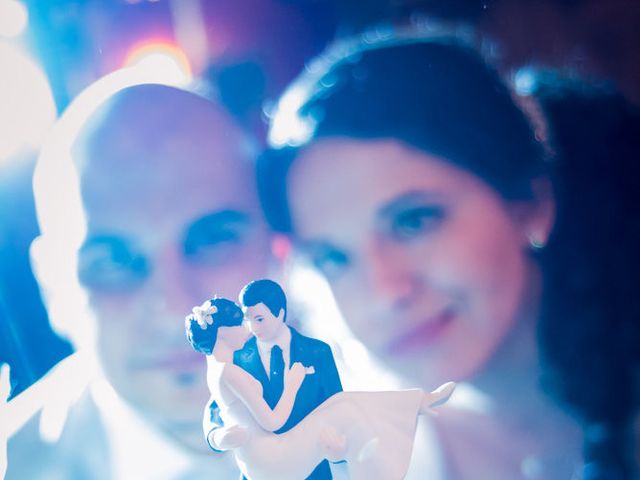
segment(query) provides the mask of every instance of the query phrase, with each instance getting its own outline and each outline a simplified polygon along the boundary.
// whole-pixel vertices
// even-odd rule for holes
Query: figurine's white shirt
[[[276,345],[282,349],[284,362],[285,366],[290,366],[290,356],[291,334],[289,327],[285,325],[281,332],[273,342],[264,342],[256,339],[260,358],[267,374],[270,378],[270,367],[271,349]]]

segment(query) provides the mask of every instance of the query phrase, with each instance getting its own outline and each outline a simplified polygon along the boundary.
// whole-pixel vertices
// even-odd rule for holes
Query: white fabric
[[[334,428],[337,433],[345,436],[347,443],[347,469],[352,480],[400,480],[405,477],[411,456],[417,421],[417,417],[423,394],[420,389],[388,392],[342,392],[333,396],[322,404],[288,432],[277,435],[266,432],[259,427],[244,404],[238,399],[221,409],[225,422],[240,424],[248,427],[251,435],[250,440],[242,447],[234,451],[238,464],[246,477],[252,480],[299,480],[307,477],[324,456],[319,441],[321,433],[327,427]]]

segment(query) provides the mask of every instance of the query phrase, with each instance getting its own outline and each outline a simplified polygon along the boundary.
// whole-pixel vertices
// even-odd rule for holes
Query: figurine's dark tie
[[[273,395],[272,397],[276,403],[281,397],[284,387],[284,368],[285,368],[282,349],[276,345],[272,347],[270,357],[270,384]],[[271,408],[274,408],[274,404]]]

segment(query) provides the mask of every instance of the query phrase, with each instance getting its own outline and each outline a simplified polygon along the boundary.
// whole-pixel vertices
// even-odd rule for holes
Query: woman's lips
[[[415,351],[432,345],[440,339],[448,329],[455,316],[452,309],[446,309],[442,313],[419,322],[414,328],[411,328],[390,339],[385,348],[388,354],[395,355],[410,353]]]

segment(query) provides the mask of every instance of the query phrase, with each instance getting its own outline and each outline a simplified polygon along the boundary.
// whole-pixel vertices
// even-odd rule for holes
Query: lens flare
[[[177,86],[183,86],[191,82],[192,78],[192,72],[189,60],[184,52],[176,46],[169,43],[152,41],[133,48],[126,58],[124,63],[124,67],[131,67],[137,69],[144,70],[148,73],[164,79],[164,83]]]

